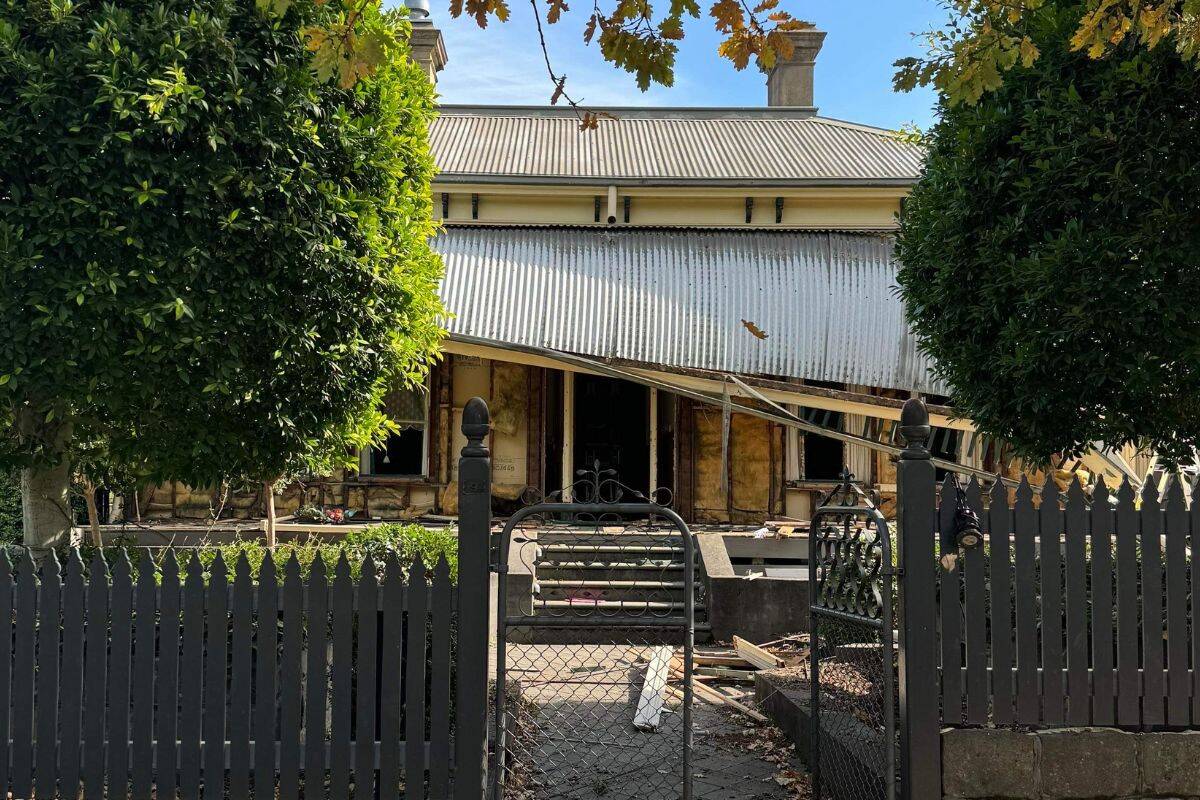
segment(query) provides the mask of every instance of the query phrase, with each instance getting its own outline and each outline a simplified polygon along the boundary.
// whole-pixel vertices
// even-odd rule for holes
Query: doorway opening
[[[600,470],[615,469],[613,477],[626,486],[649,495],[650,487],[649,443],[650,439],[649,388],[630,382],[598,376],[577,374],[574,380],[574,470],[591,470],[599,465]]]

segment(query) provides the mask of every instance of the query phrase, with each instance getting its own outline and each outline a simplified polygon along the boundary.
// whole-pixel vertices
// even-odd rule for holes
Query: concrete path
[[[682,699],[669,688],[661,724],[656,731],[640,732],[631,725],[653,647],[636,645],[508,645],[508,681],[519,686],[518,720],[507,741],[508,760],[513,770],[505,800],[678,800],[682,796],[683,734]],[[758,725],[725,707],[712,706],[697,698],[693,707],[693,787],[696,800],[789,800],[807,796],[805,777],[790,745],[778,731]]]

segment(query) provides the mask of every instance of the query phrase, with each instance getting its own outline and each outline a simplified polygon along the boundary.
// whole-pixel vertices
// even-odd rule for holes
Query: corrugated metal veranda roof
[[[887,235],[864,233],[645,229],[495,228],[451,227],[435,237],[434,246],[446,262],[442,299],[454,316],[448,326],[452,333],[597,357],[673,367],[807,379],[932,392],[938,388],[903,319],[901,303],[894,291],[893,240]],[[744,320],[767,334],[765,340],[752,335]]]
[[[920,173],[923,152],[917,145],[901,141],[889,131],[780,109],[659,109],[617,110],[618,120],[603,120],[596,130],[580,132],[575,116],[560,109],[444,106],[430,133],[440,181],[485,181],[603,183],[663,185],[682,184],[787,186],[792,185],[911,185]]]

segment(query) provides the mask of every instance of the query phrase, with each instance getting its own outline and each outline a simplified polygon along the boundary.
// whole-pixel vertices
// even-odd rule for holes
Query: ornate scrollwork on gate
[[[871,620],[880,620],[884,612],[883,577],[890,560],[890,542],[886,541],[887,531],[870,500],[853,482],[853,475],[844,470],[841,482],[824,500],[812,522],[810,561],[815,588],[813,603],[815,608],[825,609]],[[856,507],[861,507],[861,513],[856,513]]]

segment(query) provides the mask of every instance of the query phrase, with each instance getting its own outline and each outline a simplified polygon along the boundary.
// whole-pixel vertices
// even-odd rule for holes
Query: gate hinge
[[[509,573],[509,567],[507,564],[503,565],[497,564],[490,564],[489,567],[489,571],[493,573],[501,574],[505,574]]]
[[[903,577],[904,571],[902,567],[886,567],[881,570],[881,574],[887,576]]]

